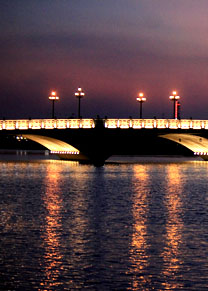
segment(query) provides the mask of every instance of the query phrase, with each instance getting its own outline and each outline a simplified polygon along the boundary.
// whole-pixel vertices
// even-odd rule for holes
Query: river
[[[76,162],[53,160],[0,160],[0,166],[0,273],[1,279],[0,290],[142,290],[208,290],[208,162],[190,159],[143,159],[133,163],[124,162],[109,163],[98,169],[91,165],[81,165]]]

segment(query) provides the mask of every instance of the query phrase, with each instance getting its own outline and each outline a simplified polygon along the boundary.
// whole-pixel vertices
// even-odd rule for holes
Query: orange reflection
[[[147,245],[146,241],[147,231],[147,212],[148,208],[147,197],[147,193],[148,175],[146,171],[146,167],[142,165],[135,165],[134,170],[135,171],[134,176],[137,179],[134,183],[135,187],[134,191],[132,211],[133,211],[133,231],[131,244],[130,249],[130,259],[132,263],[133,267],[133,272],[134,272],[132,285],[130,290],[143,290],[147,284],[147,278],[143,274],[143,270],[145,270],[148,264],[146,251]]]
[[[167,210],[167,218],[168,218],[166,226],[166,246],[162,255],[164,262],[164,268],[163,273],[167,281],[163,283],[165,290],[172,290],[176,288],[183,287],[175,280],[179,269],[182,262],[181,259],[181,255],[179,249],[182,240],[181,236],[183,225],[180,215],[182,208],[182,203],[180,197],[182,193],[181,179],[178,166],[173,164],[168,167],[168,171],[167,176],[168,180],[167,183],[167,193],[165,198],[165,202]]]
[[[73,182],[79,189],[73,197],[71,197],[69,206],[71,213],[71,218],[64,221],[70,231],[70,234],[65,234],[65,240],[68,245],[67,246],[70,251],[70,255],[63,256],[61,250],[65,251],[66,247],[60,237],[60,233],[63,229],[62,218],[64,209],[63,208],[63,202],[66,208],[68,201],[62,199],[60,185],[63,183],[62,174],[63,165],[59,162],[55,163],[48,164],[45,180],[46,189],[44,199],[45,207],[47,211],[47,214],[45,218],[44,234],[45,262],[44,268],[45,274],[45,281],[41,283],[40,290],[61,290],[63,282],[58,279],[64,270],[63,260],[73,270],[78,269],[82,269],[83,263],[81,254],[85,254],[86,240],[86,229],[88,229],[89,220],[88,213],[89,207],[85,195],[86,191],[86,181],[89,177],[88,172],[82,171],[80,169],[74,172]],[[82,289],[82,282],[70,280],[67,283],[68,290]]]
[[[58,287],[59,283],[57,279],[59,275],[61,267],[60,268],[62,257],[60,250],[60,246],[59,231],[61,227],[61,217],[60,213],[62,209],[62,201],[59,188],[60,174],[57,170],[57,164],[48,164],[47,170],[47,174],[45,178],[45,183],[46,189],[44,198],[44,202],[47,212],[45,219],[44,239],[45,255],[45,271],[46,277],[45,281],[41,283],[41,289],[46,290],[50,290],[50,288]]]

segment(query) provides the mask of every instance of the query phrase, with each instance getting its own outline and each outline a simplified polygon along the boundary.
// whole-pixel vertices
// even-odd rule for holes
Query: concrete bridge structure
[[[83,161],[92,163],[98,166],[103,165],[106,159],[113,155],[140,155],[173,154],[200,155],[204,160],[208,160],[208,120],[147,119],[128,119],[38,119],[0,120],[0,143],[1,141],[1,136],[10,135],[22,137],[31,140],[40,144],[49,150],[51,154],[59,155],[63,159]]]

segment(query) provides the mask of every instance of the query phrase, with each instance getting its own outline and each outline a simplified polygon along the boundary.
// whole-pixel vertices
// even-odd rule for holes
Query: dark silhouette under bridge
[[[165,119],[33,119],[23,120],[0,120],[0,136],[9,135],[21,136],[28,139],[36,142],[42,145],[49,150],[51,154],[59,155],[63,159],[83,161],[92,163],[97,166],[103,165],[106,159],[113,155],[146,155],[171,154],[200,155],[205,161],[208,156],[208,120],[187,120]]]

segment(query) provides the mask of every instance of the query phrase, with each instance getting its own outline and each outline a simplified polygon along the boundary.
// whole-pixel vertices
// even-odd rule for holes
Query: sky
[[[78,87],[82,87],[86,95],[81,101],[81,114],[83,118],[107,117],[112,118],[139,118],[139,105],[136,101],[137,93],[143,91],[147,100],[143,106],[143,118],[172,118],[173,105],[169,99],[172,90],[176,90],[181,98],[181,118],[208,119],[208,0],[202,0],[27,0],[2,0],[0,5],[0,118],[50,118],[52,105],[48,98],[52,89],[56,90],[60,100],[55,103],[55,114],[57,118],[77,117],[78,101],[74,95]]]

